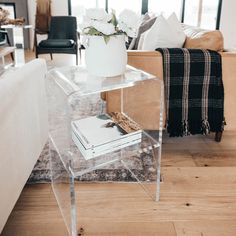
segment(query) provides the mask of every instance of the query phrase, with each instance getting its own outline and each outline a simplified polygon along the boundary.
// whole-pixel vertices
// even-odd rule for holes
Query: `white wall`
[[[68,0],[52,0],[52,14],[53,16],[60,15],[68,15]],[[33,25],[34,27],[35,23],[36,5],[36,0],[28,0],[28,10],[29,24]],[[34,34],[32,30],[30,34],[31,48],[33,47],[33,42]]]
[[[52,15],[68,15],[68,0],[52,0]]]
[[[235,27],[236,19],[236,12],[235,14],[236,6],[236,1],[234,0],[223,0],[222,11],[221,16],[220,29],[224,36],[225,43],[225,47],[226,49],[235,48],[236,50],[236,25]]]

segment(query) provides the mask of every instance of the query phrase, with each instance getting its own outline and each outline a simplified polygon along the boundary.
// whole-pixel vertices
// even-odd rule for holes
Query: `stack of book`
[[[74,142],[86,160],[108,153],[121,149],[128,146],[136,144],[141,142],[142,132],[140,128],[136,123],[132,121],[126,116],[121,113],[113,113],[109,115],[105,114],[89,117],[84,119],[76,120],[71,122],[72,132],[72,138]]]

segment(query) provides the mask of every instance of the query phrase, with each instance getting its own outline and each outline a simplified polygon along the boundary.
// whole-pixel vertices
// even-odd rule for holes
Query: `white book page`
[[[73,122],[74,127],[75,125],[76,130],[88,145],[89,146],[96,146],[113,141],[117,140],[121,138],[128,133],[116,125],[111,125],[115,123],[106,115],[101,115],[99,116],[94,116],[79,120]]]

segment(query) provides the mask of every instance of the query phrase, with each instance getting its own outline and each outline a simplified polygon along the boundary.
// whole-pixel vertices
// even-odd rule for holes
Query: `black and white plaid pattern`
[[[175,48],[169,49],[165,48],[157,49],[157,51],[161,52],[163,59],[163,65],[165,89],[166,110],[167,120],[167,130],[171,136],[180,136],[192,134],[208,134],[210,131],[215,132],[223,131],[224,116],[224,91],[222,78],[221,55],[215,51],[196,49]]]

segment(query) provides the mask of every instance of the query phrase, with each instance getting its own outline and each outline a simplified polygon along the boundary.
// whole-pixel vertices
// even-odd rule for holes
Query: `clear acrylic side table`
[[[81,67],[65,67],[51,70],[48,74],[47,82],[48,88],[50,137],[51,172],[52,176],[52,187],[67,228],[70,235],[76,236],[79,228],[79,215],[77,211],[76,201],[79,191],[75,191],[75,182],[85,180],[87,176],[95,171],[100,170],[103,174],[94,178],[89,178],[89,180],[102,181],[137,182],[154,201],[158,201],[160,194],[160,176],[162,133],[163,101],[163,84],[161,80],[151,75],[144,72],[128,66],[125,73],[121,76],[106,78],[89,76],[85,68]],[[151,83],[157,90],[155,102],[152,101],[152,107],[159,110],[156,119],[159,124],[159,129],[154,131],[146,130],[142,130],[142,137],[140,143],[134,144],[112,152],[87,160],[83,156],[72,140],[71,125],[71,121],[106,113],[106,102],[102,98],[101,93],[119,90],[121,95],[121,99],[119,111],[135,121],[138,112],[144,112],[139,103],[132,102],[132,106],[130,106],[133,92],[139,86],[145,87],[146,83]],[[117,172],[120,170],[127,174],[125,178],[119,177],[118,179],[104,174],[108,170],[113,170]],[[144,90],[142,95],[142,104],[147,104],[151,102],[147,97]],[[141,128],[143,124],[139,124]]]

